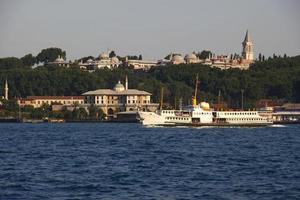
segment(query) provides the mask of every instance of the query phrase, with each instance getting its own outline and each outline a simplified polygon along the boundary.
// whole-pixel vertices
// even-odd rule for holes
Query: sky
[[[43,49],[50,47],[59,47],[67,52],[67,59],[75,59],[90,55],[97,56],[101,53],[113,50],[120,56],[142,54],[144,59],[161,59],[171,52],[184,54],[206,50],[210,50],[217,54],[227,54],[236,53],[240,54],[242,49],[241,44],[248,29],[254,44],[254,53],[256,58],[260,52],[266,56],[285,53],[290,56],[300,55],[300,0],[294,0],[206,0],[108,0],[0,0],[0,57],[7,57],[12,56],[21,57],[29,53],[36,55]]]

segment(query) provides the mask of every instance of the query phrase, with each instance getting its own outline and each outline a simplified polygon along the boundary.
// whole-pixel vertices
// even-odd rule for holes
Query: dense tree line
[[[10,98],[17,97],[24,97],[32,95],[79,95],[87,91],[102,88],[112,88],[118,80],[124,81],[126,74],[129,78],[129,87],[148,91],[152,93],[154,102],[159,102],[160,88],[164,87],[165,102],[172,106],[178,106],[180,98],[184,104],[189,104],[193,93],[195,82],[195,76],[199,73],[200,85],[198,99],[212,103],[216,102],[220,90],[222,101],[225,101],[230,107],[239,108],[241,103],[241,90],[244,90],[245,107],[253,107],[256,101],[263,98],[278,99],[282,99],[292,102],[300,102],[300,56],[288,57],[273,56],[273,58],[263,59],[257,61],[247,70],[232,69],[224,70],[213,68],[199,64],[192,64],[172,65],[156,67],[147,72],[121,67],[113,70],[105,69],[101,69],[91,73],[80,69],[75,65],[69,68],[50,66],[40,66],[32,68],[33,63],[45,62],[54,58],[61,54],[65,57],[65,52],[61,50],[55,50],[56,56],[51,53],[52,57],[48,56],[47,51],[43,51],[38,55],[45,54],[47,55],[35,57],[29,54],[20,59],[16,58],[4,58],[0,59],[0,95],[3,95],[3,91],[5,79],[8,78]],[[206,52],[204,58],[210,52]]]

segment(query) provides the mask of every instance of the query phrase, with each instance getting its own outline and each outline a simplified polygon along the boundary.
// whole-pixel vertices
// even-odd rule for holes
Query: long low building
[[[17,100],[17,102],[21,108],[27,105],[29,106],[33,106],[35,108],[41,107],[43,104],[54,105],[52,104],[67,105],[65,106],[70,105],[79,104],[79,105],[84,103],[84,97],[82,96],[29,96],[26,98],[21,98]]]
[[[125,86],[119,81],[113,89],[100,89],[86,92],[82,94],[85,98],[84,99],[84,104],[93,104],[102,109],[105,114],[109,117],[115,117],[118,112],[143,110],[146,111],[156,111],[159,105],[159,104],[151,102],[151,93],[144,91],[133,89],[128,89],[128,81],[126,76],[126,81]]]
[[[156,61],[139,60],[130,60],[132,59],[128,60],[126,57],[126,62],[125,60],[124,65],[128,67],[132,66],[134,70],[135,69],[141,69],[146,71],[152,68],[153,67],[158,65],[158,62]]]

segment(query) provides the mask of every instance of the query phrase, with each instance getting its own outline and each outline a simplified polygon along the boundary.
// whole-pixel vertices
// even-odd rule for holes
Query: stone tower
[[[7,79],[6,79],[4,91],[4,97],[7,101],[8,99],[8,86]]]
[[[252,41],[248,32],[248,30],[247,30],[245,38],[243,42],[242,43],[243,49],[242,54],[242,58],[248,61],[252,62],[254,60],[253,49],[253,45]]]

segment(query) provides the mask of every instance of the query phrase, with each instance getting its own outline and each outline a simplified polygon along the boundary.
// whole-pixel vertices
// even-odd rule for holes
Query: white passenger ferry
[[[265,117],[260,116],[257,111],[214,111],[209,108],[209,103],[203,102],[198,105],[194,106],[189,106],[181,110],[162,110],[155,112],[138,112],[140,119],[143,125],[182,126],[244,126],[264,126],[272,124],[272,121]]]
[[[152,125],[175,126],[233,126],[262,126],[271,125],[273,122],[269,118],[258,115],[260,114],[256,111],[215,111],[211,109],[209,104],[205,102],[201,102],[198,106],[196,98],[197,96],[198,78],[197,74],[195,88],[195,93],[192,99],[192,105],[186,107],[181,110],[163,110],[161,109],[156,112],[143,112],[139,111],[138,114],[143,125]],[[162,109],[163,90],[161,92],[161,107]]]

